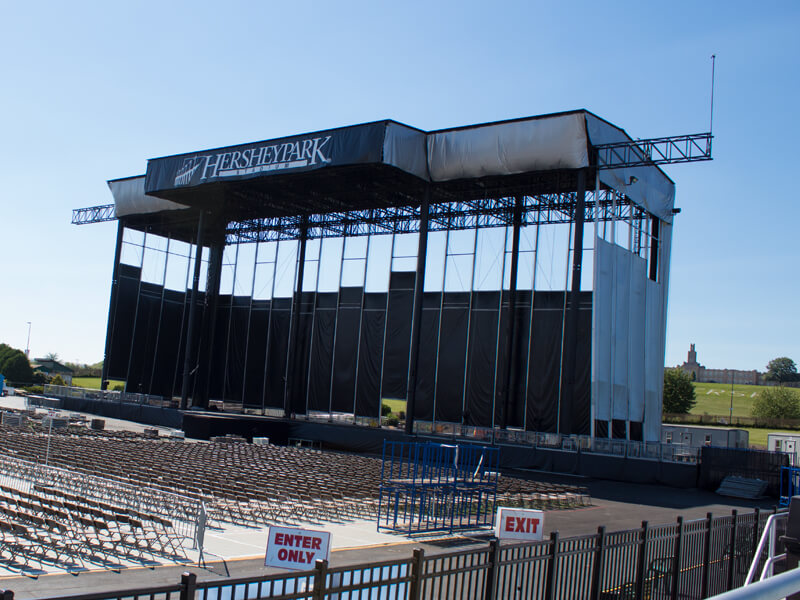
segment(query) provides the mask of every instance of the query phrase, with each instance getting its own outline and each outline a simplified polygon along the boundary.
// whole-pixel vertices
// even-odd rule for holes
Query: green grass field
[[[731,397],[731,385],[712,383],[694,383],[697,404],[689,413],[699,415],[704,414],[726,416],[730,415]],[[733,385],[733,416],[751,417],[751,408],[758,392],[763,389],[763,386],[743,385]]]
[[[72,386],[93,389],[101,389],[101,378],[97,377],[73,377]],[[124,381],[116,380],[109,380],[109,389],[113,389],[115,385],[124,385]]]
[[[382,403],[390,406],[392,413],[397,414],[400,410],[405,412],[406,408],[406,401],[402,400],[392,399],[383,399]]]

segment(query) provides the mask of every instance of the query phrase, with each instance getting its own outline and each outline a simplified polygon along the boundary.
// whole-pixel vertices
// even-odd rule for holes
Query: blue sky
[[[585,107],[641,138],[707,131],[709,118],[710,54],[717,54],[713,162],[665,168],[677,185],[677,204],[682,210],[675,223],[667,340],[667,365],[683,362],[690,341],[696,343],[700,361],[710,367],[763,368],[772,357],[787,355],[800,362],[800,316],[798,312],[798,204],[792,191],[794,146],[800,132],[795,108],[800,87],[800,4],[793,2],[746,3],[540,2],[116,2],[1,2],[0,7],[0,49],[3,83],[0,95],[0,182],[0,340],[24,349],[30,320],[32,355],[56,352],[65,359],[92,363],[102,358],[115,233],[114,223],[77,227],[69,224],[71,208],[111,203],[105,180],[144,173],[147,158],[387,118],[428,130]]]

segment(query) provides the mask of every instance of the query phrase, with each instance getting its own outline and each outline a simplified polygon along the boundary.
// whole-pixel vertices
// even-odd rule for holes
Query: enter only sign
[[[307,570],[314,567],[315,561],[321,559],[328,560],[330,548],[330,532],[272,526],[269,529],[265,562],[265,566],[299,570]]]
[[[515,509],[500,507],[498,509],[496,523],[496,537],[499,539],[510,539],[530,541],[543,540],[544,513],[538,510],[520,509]]]

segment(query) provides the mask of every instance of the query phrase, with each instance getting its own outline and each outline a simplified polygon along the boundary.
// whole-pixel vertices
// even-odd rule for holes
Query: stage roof
[[[593,146],[632,140],[624,131],[584,109],[568,112],[427,132],[388,120],[148,160],[146,175],[109,181],[118,217],[145,220],[157,217],[153,213],[200,207],[213,210],[226,221],[418,205],[427,186],[433,203],[569,192],[577,188],[577,169],[596,167]],[[598,170],[600,185],[623,192],[636,204],[663,220],[672,221],[674,184],[656,165]],[[591,190],[595,183],[591,180],[586,183]]]

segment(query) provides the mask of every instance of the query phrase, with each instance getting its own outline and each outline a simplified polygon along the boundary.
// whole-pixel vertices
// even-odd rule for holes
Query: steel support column
[[[558,431],[563,434],[575,433],[573,421],[575,378],[576,371],[578,326],[582,265],[582,256],[586,183],[586,172],[582,168],[578,173],[577,189],[574,216],[573,259],[571,289],[569,295],[569,305],[565,323],[565,347],[563,357],[562,374],[563,380],[562,393],[559,399],[561,405]]]
[[[192,396],[192,405],[207,409],[211,393],[211,379],[215,372],[212,368],[213,354],[215,343],[219,290],[225,242],[224,236],[220,236],[216,240],[209,244],[209,263],[207,272],[200,345],[198,354],[197,371]],[[224,399],[224,380],[223,382],[223,401]]]
[[[181,397],[180,408],[185,411],[188,406],[189,385],[193,371],[193,366],[195,355],[193,350],[197,295],[199,284],[202,256],[203,244],[203,231],[204,211],[201,210],[199,214],[197,232],[195,239],[195,260],[188,321],[186,343],[184,354],[183,379],[181,391]]]
[[[104,356],[103,364],[101,372],[101,390],[106,390],[108,385],[108,372],[109,360],[112,342],[118,298],[119,280],[119,268],[121,256],[121,250],[124,234],[124,225],[122,220],[118,220],[118,227],[115,250],[115,254],[109,303],[109,308]]]
[[[513,220],[510,281],[508,301],[509,307],[509,313],[506,330],[507,334],[505,383],[503,395],[503,408],[500,426],[504,429],[508,426],[510,402],[515,386],[512,380],[513,372],[513,352],[515,347],[516,331],[516,302],[517,276],[519,256],[519,247],[523,200],[522,196],[516,196],[514,205]],[[501,284],[501,296],[502,294],[502,282]]]
[[[416,392],[422,311],[427,252],[427,245],[429,214],[430,188],[427,187],[420,208],[420,220],[416,271],[412,320],[412,331],[409,361],[410,365],[407,391],[406,424],[405,428],[406,434],[413,434],[413,429],[416,400]]]
[[[306,250],[306,244],[308,236],[308,215],[303,215],[300,227],[299,253],[297,269],[296,290],[293,295],[289,341],[289,346],[287,350],[288,359],[286,383],[284,397],[284,417],[290,417],[294,412],[294,405],[295,381],[297,371],[299,326]]]

